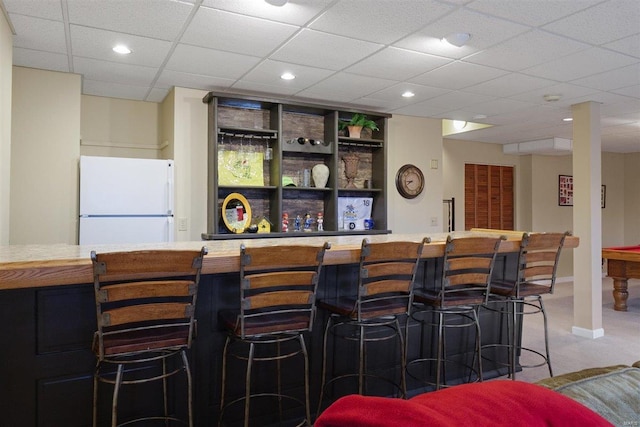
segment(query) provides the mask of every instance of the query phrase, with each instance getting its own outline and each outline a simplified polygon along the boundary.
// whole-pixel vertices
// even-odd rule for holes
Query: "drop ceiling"
[[[600,103],[603,152],[640,152],[640,0],[291,0],[280,8],[259,0],[1,0],[14,32],[13,65],[82,74],[82,94],[155,102],[161,102],[173,86],[225,92],[250,94],[413,116],[471,121],[494,126],[453,135],[448,138],[505,144],[552,138],[572,138],[572,125],[561,120],[571,116],[571,105],[589,101]],[[461,48],[448,47],[439,41],[443,36],[458,32],[471,33],[471,40]],[[122,57],[111,50],[116,43],[127,44],[134,52]],[[284,71],[295,73],[296,79],[286,81],[279,78]],[[543,95],[562,95],[558,101],[546,102]],[[410,99],[401,96],[406,90],[416,94]]]

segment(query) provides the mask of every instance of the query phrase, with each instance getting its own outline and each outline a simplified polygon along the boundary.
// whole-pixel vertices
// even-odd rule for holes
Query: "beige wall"
[[[201,101],[206,91],[177,88],[169,93],[162,104],[122,100],[80,95],[80,78],[76,75],[13,67],[13,142],[11,188],[14,193],[10,204],[8,192],[1,187],[8,182],[8,151],[11,139],[4,136],[10,126],[3,126],[0,143],[0,187],[1,209],[11,210],[10,243],[75,243],[77,232],[77,160],[80,154],[159,158],[173,158],[176,162],[176,240],[198,240],[206,228],[207,107]],[[557,206],[557,178],[559,174],[572,174],[571,156],[523,156],[503,155],[500,145],[442,139],[440,120],[395,115],[388,123],[388,227],[395,233],[419,232],[434,233],[443,231],[443,198],[456,197],[456,230],[464,229],[464,185],[463,166],[467,162],[514,166],[516,183],[516,228],[526,230],[563,230],[572,228],[572,208]],[[640,153],[628,155],[603,153],[602,181],[607,187],[607,206],[603,213],[603,245],[639,244],[640,239],[640,193],[635,185],[624,186],[624,182],[640,182]],[[395,190],[395,175],[399,167],[407,163],[417,164],[425,173],[426,187],[422,195],[412,200],[403,199]],[[186,219],[186,230],[178,229],[182,219]],[[439,169],[431,169],[431,160],[437,161]],[[562,267],[563,274],[570,275],[569,267]],[[0,220],[7,221],[6,216],[0,211]],[[434,217],[438,226],[430,225]],[[82,132],[83,145],[78,144]],[[88,141],[100,142],[89,146]]]
[[[640,202],[640,192],[636,185],[625,186],[624,182],[635,183],[640,182],[638,171],[640,163],[640,157],[635,156],[635,167],[625,162],[627,158],[633,159],[634,155],[611,153],[602,152],[602,185],[606,185],[605,209],[602,210],[602,246],[606,247],[640,243],[640,237],[637,233],[640,215],[640,211],[636,210],[634,217],[632,208],[628,215],[626,212],[628,208],[634,206],[638,207]],[[635,170],[635,181],[631,176],[627,182],[625,178],[628,169]],[[632,239],[634,228],[636,232],[636,239]]]
[[[10,206],[8,202],[10,197],[11,149],[11,113],[12,91],[12,47],[13,35],[4,14],[0,12],[0,202],[0,245],[5,245],[9,244],[10,229]]]
[[[58,243],[77,244],[78,204],[78,169],[80,124],[81,78],[75,74],[45,71],[14,66],[13,78],[10,212],[11,216],[10,235],[10,244],[29,244],[34,243],[49,244]]]
[[[622,202],[624,206],[624,238],[621,243],[625,245],[640,245],[640,153],[632,153],[624,155],[624,178],[622,182],[618,184],[618,189],[611,187],[612,195],[615,197],[622,197]],[[607,207],[609,204],[609,197],[610,185],[607,185]],[[624,188],[622,196],[620,194],[620,188]],[[607,184],[603,178],[603,184]],[[603,244],[606,242],[603,238]],[[615,198],[612,201],[616,202]]]
[[[80,151],[82,155],[142,158],[165,158],[161,156],[162,143],[160,136],[160,106],[156,103],[101,97],[83,95],[81,99],[81,144]]]
[[[207,158],[208,154],[207,139],[208,122],[207,111],[207,105],[201,101],[208,91],[179,88],[175,88],[171,93],[174,99],[173,116],[173,157],[175,161],[176,173],[176,222],[177,226],[176,241],[189,241],[201,239],[201,234],[207,231],[206,221],[207,215]],[[186,229],[182,230],[179,225],[186,220]]]
[[[515,156],[502,154],[501,145],[444,139],[444,193],[445,197],[456,196],[456,229],[462,230],[464,226],[464,176],[460,173],[465,163],[473,163],[515,166],[516,194],[516,229],[536,231],[573,231],[573,208],[558,206],[558,175],[573,175],[572,156],[549,156],[537,155]],[[602,182],[606,187],[606,207],[602,211],[602,238],[603,246],[639,244],[640,238],[640,192],[635,185],[625,187],[624,183],[640,182],[640,153],[628,154],[602,153]],[[573,255],[571,250],[566,250],[563,254],[558,273],[558,277],[570,277],[573,273]]]
[[[387,152],[387,194],[388,228],[395,233],[438,233],[443,231],[442,185],[444,168],[443,164],[441,120],[395,115],[389,121]],[[395,181],[396,173],[401,166],[409,163],[418,166],[422,171],[425,178],[425,188],[422,194],[414,199],[405,199],[396,191]],[[437,169],[431,169],[431,160],[437,161]]]
[[[464,230],[464,167],[467,163],[507,166],[514,167],[515,180],[517,191],[515,191],[515,215],[516,230],[520,227],[519,209],[521,197],[526,197],[526,190],[519,187],[521,181],[519,165],[520,157],[502,154],[502,146],[498,144],[492,144],[444,139],[443,144],[443,169],[444,173],[443,190],[444,199],[454,197],[456,201],[455,218],[455,230]]]

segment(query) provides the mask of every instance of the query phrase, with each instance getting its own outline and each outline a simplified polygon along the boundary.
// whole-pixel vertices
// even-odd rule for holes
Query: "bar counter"
[[[358,251],[364,236],[373,242],[409,240],[419,242],[425,236],[421,234],[373,235],[313,236],[180,242],[155,245],[110,245],[98,246],[50,245],[0,246],[0,310],[3,320],[0,330],[0,340],[3,344],[0,369],[0,409],[4,425],[11,427],[36,426],[86,426],[91,424],[92,392],[92,376],[96,359],[90,347],[96,323],[92,270],[89,254],[93,250],[103,252],[152,248],[181,249],[197,249],[206,245],[209,251],[204,261],[196,311],[198,331],[191,354],[194,377],[194,408],[197,426],[217,425],[220,388],[221,358],[224,335],[216,317],[219,310],[237,307],[239,303],[239,253],[242,242],[248,246],[269,246],[293,244],[319,244],[327,240],[332,246],[326,255],[318,289],[319,299],[354,293],[357,274]],[[454,237],[474,235],[506,235],[507,239],[501,245],[493,276],[502,277],[512,276],[515,271],[515,258],[522,233],[496,230],[478,230],[452,233]],[[425,247],[415,286],[436,286],[439,280],[438,272],[447,234],[429,234],[433,241]],[[326,314],[319,310],[314,329],[308,340],[311,385],[312,409],[317,402],[322,349],[322,332]],[[119,409],[124,416],[135,415],[135,411],[152,407],[159,401],[154,390],[145,390],[124,396]],[[503,320],[485,314],[481,319],[483,340],[501,340],[504,332]],[[410,329],[409,358],[417,356],[421,348],[429,348],[431,344],[429,333],[416,326]],[[399,363],[396,354],[387,346],[375,350],[374,365],[384,369]],[[339,361],[342,366],[356,366],[355,352],[340,351]],[[461,337],[450,336],[447,346],[455,351],[457,342],[462,353],[464,345]],[[579,240],[575,237],[569,237],[564,244],[567,249],[577,247]],[[103,393],[101,403],[109,406],[108,393]],[[244,384],[239,372],[236,387],[241,390]],[[299,378],[291,378],[291,384],[299,384]]]
[[[0,290],[91,283],[93,279],[89,254],[93,250],[100,252],[157,248],[176,249],[197,249],[207,245],[209,252],[203,263],[203,274],[213,274],[235,272],[239,271],[239,248],[242,243],[248,246],[269,246],[295,244],[316,244],[320,241],[329,241],[332,246],[325,256],[325,265],[349,264],[358,262],[357,253],[363,238],[376,242],[407,240],[419,242],[426,234],[389,234],[385,235],[355,236],[310,236],[285,238],[242,239],[164,243],[160,244],[112,245],[101,245],[85,246],[58,244],[52,245],[24,245],[0,246]],[[450,233],[455,237],[474,235],[505,235],[508,239],[501,244],[500,251],[504,253],[517,251],[522,231],[480,230]],[[423,251],[423,258],[442,257],[447,233],[428,234],[433,241]],[[566,239],[565,248],[576,248],[579,241],[577,237],[570,236]]]

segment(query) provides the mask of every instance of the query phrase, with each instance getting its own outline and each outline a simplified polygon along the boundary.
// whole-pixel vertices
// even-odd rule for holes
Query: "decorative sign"
[[[566,175],[559,175],[559,183],[558,202],[559,206],[573,206],[573,177]]]
[[[263,153],[259,152],[252,152],[226,150],[218,152],[218,184],[224,186],[224,185],[233,186],[239,185],[254,186],[264,186],[263,165]]]
[[[365,230],[365,220],[370,219],[372,207],[373,198],[338,197],[338,226],[339,230],[349,231],[352,230]]]
[[[568,175],[559,175],[559,183],[558,202],[559,206],[573,206],[573,177]],[[602,184],[601,189],[601,208],[605,208],[606,202],[606,186]]]

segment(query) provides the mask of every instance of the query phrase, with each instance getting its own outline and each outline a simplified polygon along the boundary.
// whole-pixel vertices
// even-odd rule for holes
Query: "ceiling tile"
[[[351,100],[363,97],[395,84],[395,81],[364,76],[355,76],[348,73],[340,72],[331,76],[319,83],[309,88],[305,93],[320,93],[327,91],[338,92],[342,94],[341,98],[345,98]]]
[[[420,31],[394,44],[400,47],[453,58],[462,58],[473,54],[529,30],[529,27],[502,20],[496,20],[472,11],[460,9],[427,26]],[[459,32],[471,34],[471,38],[464,47],[458,48],[442,42],[442,38],[450,34]]]
[[[193,74],[170,70],[164,70],[159,77],[154,86],[159,89],[169,89],[175,86],[187,88],[200,89],[212,91],[213,90],[231,87],[235,80],[202,75]]]
[[[605,106],[610,105],[620,104],[625,105],[626,102],[634,100],[633,98],[623,95],[607,92],[598,92],[584,97],[573,99],[572,102],[573,104],[577,104],[585,102],[596,102],[601,104],[600,108],[603,109]],[[640,107],[640,99],[636,99],[637,106]]]
[[[149,93],[145,99],[145,101],[150,102],[154,102],[159,103],[163,102],[169,92],[169,89],[165,89],[153,88]]]
[[[614,50],[618,52],[633,56],[640,59],[640,33],[639,33],[632,36],[621,39],[614,42],[608,43],[603,45],[602,47]]]
[[[331,75],[335,73],[335,71],[309,67],[277,61],[267,60],[262,62],[243,77],[241,82],[244,84],[249,83],[254,83],[271,86],[301,90],[315,84]],[[285,72],[290,72],[297,77],[292,80],[284,80],[279,77]]]
[[[181,38],[182,43],[255,56],[263,56],[271,52],[285,41],[300,28],[295,26],[242,15],[208,8],[200,8],[193,19],[192,23]]]
[[[394,114],[399,114],[412,116],[427,117],[435,117],[444,112],[444,111],[441,107],[433,105],[429,100],[394,109],[390,110]]]
[[[611,91],[611,92],[640,99],[640,85],[631,85],[633,86],[629,86]]]
[[[516,22],[536,27],[553,21],[589,7],[601,1],[601,0],[561,1],[556,0],[530,1],[498,0],[476,0],[467,5],[467,7],[495,16],[507,19]]]
[[[580,79],[574,80],[571,83],[578,85],[594,88],[605,91],[618,89],[640,84],[640,62],[639,62],[629,66],[608,71]]]
[[[499,99],[490,100],[483,102],[482,105],[477,105],[470,107],[462,108],[461,111],[469,114],[465,118],[470,121],[475,116],[479,114],[485,115],[489,117],[506,113],[525,109],[531,107],[531,104],[520,101],[508,99],[498,98]]]
[[[441,87],[449,89],[460,89],[493,79],[506,74],[506,72],[498,69],[483,66],[459,61],[457,61],[423,74],[410,80],[411,82],[430,86]]]
[[[272,85],[243,80],[235,83],[232,87],[233,90],[239,89],[239,90],[258,93],[267,94],[271,97],[287,96],[294,95],[301,90],[292,86]]]
[[[466,57],[465,61],[483,65],[489,65],[498,68],[513,71],[518,71],[562,57],[581,50],[588,49],[588,45],[544,32],[533,30],[515,37],[503,43],[499,44],[479,53]]]
[[[367,105],[374,105],[390,109],[396,109],[418,103],[431,98],[445,94],[448,90],[439,88],[407,83],[403,82],[381,90],[358,100]],[[402,94],[408,91],[414,93],[414,96],[409,98],[402,97]]]
[[[398,48],[389,47],[380,51],[352,66],[345,70],[351,73],[395,80],[403,80],[411,78],[451,62],[451,59],[435,56]]]
[[[638,33],[640,20],[640,2],[636,0],[610,0],[544,26],[544,29],[564,36],[598,45],[614,41]]]
[[[353,64],[380,49],[382,45],[367,42],[310,30],[303,30],[270,57],[271,59],[334,70],[341,70]]]
[[[73,55],[77,56],[140,65],[159,67],[164,61],[171,47],[171,43],[167,41],[85,27],[75,25],[71,25],[70,30]],[[131,54],[123,55],[113,52],[112,48],[118,44],[124,44],[132,50]]]
[[[205,0],[201,3],[205,6],[256,17],[264,18],[269,20],[297,25],[303,25],[307,23],[320,13],[327,6],[334,0],[290,0],[282,7],[273,6],[263,1],[214,0]]]
[[[67,51],[64,24],[61,22],[19,15],[9,15],[16,33],[13,40],[13,46],[16,47],[61,53],[66,53]]]
[[[45,0],[2,0],[6,10],[9,14],[17,14],[53,20],[62,21],[63,19],[62,8],[59,1]]]
[[[397,2],[386,0],[341,0],[338,4],[328,10],[309,26],[313,29],[372,42],[388,44],[404,37],[450,11],[451,7],[432,0],[402,0],[402,7],[398,7]]]
[[[106,1],[66,0],[70,23],[76,24],[160,39],[173,41],[180,33],[194,6],[183,2],[168,0],[128,0]]]
[[[592,48],[574,54],[551,61],[547,63],[523,70],[524,73],[539,77],[551,79],[563,82],[573,81],[577,79],[610,70],[619,67],[624,67],[635,62],[632,58],[624,55],[599,48]]]
[[[148,87],[137,86],[133,85],[126,85],[117,83],[101,81],[96,81],[88,79],[84,79],[82,84],[83,88],[83,94],[107,97],[112,97],[135,100],[144,100],[149,89]]]
[[[516,73],[507,74],[485,82],[465,88],[465,91],[470,92],[496,96],[499,97],[508,97],[540,88],[551,86],[555,83],[554,81],[525,75]]]
[[[348,108],[439,118],[489,116],[476,121],[499,126],[450,138],[500,143],[570,134],[571,126],[559,122],[571,114],[572,104],[589,101],[599,103],[604,131],[603,143],[621,150],[638,143],[638,127],[628,123],[640,122],[640,37],[639,0],[289,0],[284,7],[274,7],[261,0],[4,0],[18,34],[13,38],[14,65],[83,74],[85,93],[160,102],[174,86],[261,97],[263,93],[282,99],[344,106]],[[471,32],[472,38],[463,48],[446,47],[439,38],[455,31]],[[129,41],[135,54],[116,58],[110,50],[114,36]],[[288,83],[278,78],[285,67],[298,76]],[[561,94],[558,102],[545,102],[543,94]],[[411,89],[416,95],[405,100],[400,94]]]
[[[231,79],[236,79],[248,71],[260,61],[260,58],[192,46],[180,44],[176,48],[166,65],[166,69],[208,76]]]
[[[142,86],[149,86],[153,80],[157,72],[156,68],[110,62],[87,58],[75,57],[73,58],[74,72],[83,74],[85,79],[97,81],[117,83],[125,85]]]
[[[13,48],[13,65],[34,68],[46,69],[54,71],[69,72],[69,64],[67,54],[62,54],[28,49],[18,48]]]
[[[555,104],[570,106],[572,102],[571,100],[599,92],[596,89],[565,83],[539,88],[519,94],[511,96],[511,98],[522,101],[537,104],[549,106]],[[543,99],[545,94],[556,94],[561,96],[560,100],[556,102],[548,102]]]
[[[491,101],[495,99],[495,98],[489,96],[458,91],[451,91],[443,95],[437,97],[431,98],[428,102],[437,108],[444,112],[451,111],[458,109],[464,109],[470,106]]]

